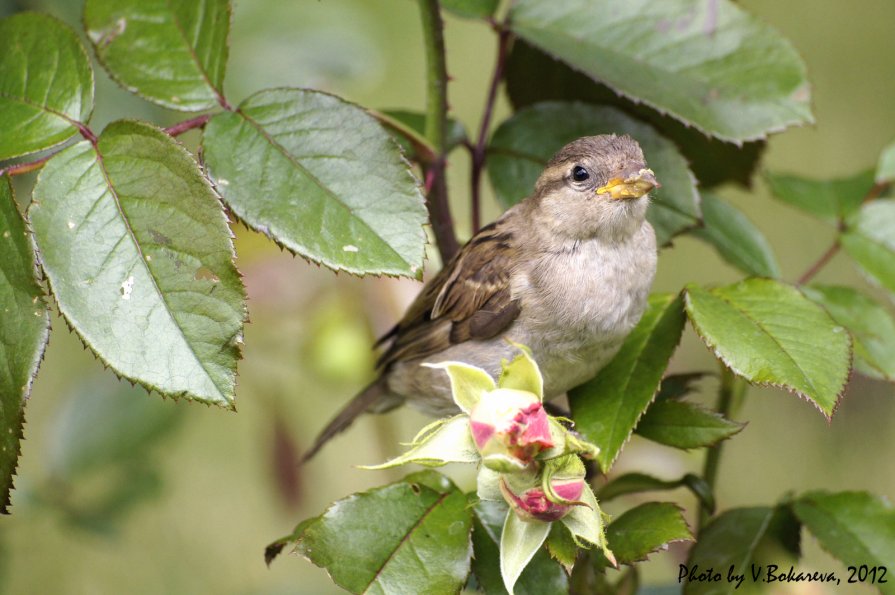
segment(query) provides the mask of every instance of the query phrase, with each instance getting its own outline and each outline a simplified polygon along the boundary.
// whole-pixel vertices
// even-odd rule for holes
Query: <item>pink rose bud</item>
[[[494,470],[507,472],[519,470],[527,466],[539,452],[554,445],[550,433],[548,418],[537,395],[520,390],[499,388],[483,395],[470,414],[470,427],[473,438],[486,466]]]
[[[505,499],[520,517],[525,520],[537,520],[545,522],[550,522],[558,520],[565,516],[580,499],[584,489],[584,478],[552,480],[551,484],[554,495],[565,502],[551,500],[541,487],[532,487],[518,494],[513,492],[505,480],[501,478],[500,487]]]

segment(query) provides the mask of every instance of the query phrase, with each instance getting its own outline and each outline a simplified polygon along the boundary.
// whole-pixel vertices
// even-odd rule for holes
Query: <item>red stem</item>
[[[802,285],[806,284],[837,254],[841,246],[837,239],[817,261],[798,279],[797,284]]]
[[[799,278],[797,282],[798,285],[804,285],[814,278],[825,265],[837,254],[841,247],[838,236],[833,243]],[[884,193],[891,184],[887,182],[878,182],[868,191],[863,200],[863,204],[876,199]],[[838,231],[841,233],[845,228],[844,221],[840,220]]]
[[[495,24],[498,34],[498,49],[482,119],[480,125],[476,144],[471,148],[472,158],[471,191],[471,214],[472,232],[475,233],[479,230],[481,221],[481,179],[486,159],[486,142],[499,86],[503,76],[509,43],[511,39],[510,31],[500,24]]]
[[[55,152],[34,161],[12,165],[0,170],[0,176],[6,175],[13,176],[25,174],[38,169],[42,167],[49,159],[53,157],[56,153]]]
[[[167,134],[173,137],[178,136],[190,130],[204,127],[211,117],[211,114],[206,114],[180,122],[164,129]]]

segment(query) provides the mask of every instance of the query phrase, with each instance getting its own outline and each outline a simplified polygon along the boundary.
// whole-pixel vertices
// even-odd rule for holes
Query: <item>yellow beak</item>
[[[655,188],[660,186],[656,179],[653,171],[647,168],[643,168],[633,175],[624,177],[617,177],[610,179],[606,185],[596,189],[596,194],[607,194],[613,199],[635,199],[643,196]]]

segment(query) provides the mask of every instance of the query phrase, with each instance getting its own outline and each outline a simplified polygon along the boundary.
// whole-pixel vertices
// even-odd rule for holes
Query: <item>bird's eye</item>
[[[590,175],[587,169],[577,164],[572,171],[572,177],[574,181],[578,182],[582,182],[588,179]]]

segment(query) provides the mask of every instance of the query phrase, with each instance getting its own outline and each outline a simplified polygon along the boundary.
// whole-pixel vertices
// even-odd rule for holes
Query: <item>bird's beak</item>
[[[636,172],[618,177],[611,178],[606,185],[596,189],[597,194],[607,194],[613,199],[635,199],[643,196],[660,185],[656,179],[653,171],[647,168],[643,168]]]

